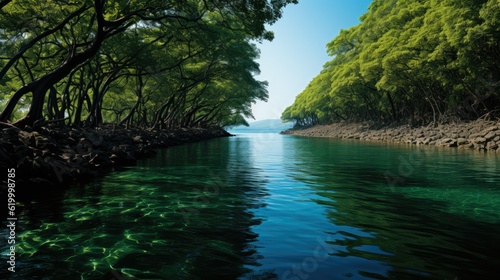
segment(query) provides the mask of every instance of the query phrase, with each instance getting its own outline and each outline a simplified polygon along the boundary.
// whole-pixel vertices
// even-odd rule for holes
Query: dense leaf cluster
[[[418,124],[452,121],[498,115],[500,103],[500,0],[374,0],[367,13],[360,18],[361,24],[343,31],[327,45],[329,55],[333,57],[324,67],[320,74],[313,79],[304,91],[297,96],[295,102],[283,112],[282,119],[295,121],[303,126],[340,121],[407,122]]]
[[[221,125],[245,123],[244,117],[251,117],[251,102],[267,99],[266,82],[257,81],[254,76],[260,69],[255,60],[260,54],[253,41],[272,39],[272,32],[265,30],[266,24],[271,24],[281,17],[283,7],[297,0],[153,0],[149,1],[129,0],[48,0],[41,3],[31,0],[7,0],[0,4],[0,122],[6,125],[11,122],[18,126],[32,125],[42,119],[80,126],[96,126],[106,122],[153,128],[183,127]]]

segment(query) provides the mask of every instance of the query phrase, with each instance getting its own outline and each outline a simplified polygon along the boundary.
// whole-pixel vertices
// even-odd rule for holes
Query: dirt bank
[[[92,129],[84,128],[72,128],[52,126],[46,126],[35,129],[23,130],[14,127],[2,129],[0,133],[0,168],[7,174],[5,170],[15,168],[16,188],[24,194],[41,189],[53,188],[66,186],[76,182],[81,182],[114,169],[126,166],[135,165],[138,160],[154,155],[156,148],[160,148],[218,137],[231,136],[221,128],[204,128],[178,129],[170,131],[151,131],[116,129],[112,127]],[[6,175],[0,179],[5,184]],[[5,192],[4,187],[0,192]]]
[[[356,139],[368,141],[378,141],[413,144],[420,145],[432,145],[470,149],[500,153],[500,121],[490,121],[478,120],[473,122],[467,122],[434,126],[411,127],[407,125],[379,126],[371,126],[365,123],[337,123],[329,125],[319,125],[308,128],[300,129],[292,129],[281,133],[285,134],[312,137],[328,137],[344,139]]]

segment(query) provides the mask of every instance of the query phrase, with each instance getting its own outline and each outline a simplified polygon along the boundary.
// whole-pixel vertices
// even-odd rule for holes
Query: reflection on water
[[[500,275],[498,251],[500,244],[500,165],[497,157],[448,149],[404,147],[398,148],[376,144],[350,143],[324,139],[301,139],[293,141],[295,154],[295,179],[306,182],[313,178],[314,184],[309,184],[321,198],[312,200],[324,207],[328,219],[334,227],[329,232],[334,242],[329,242],[336,251],[333,255],[340,263],[342,258],[350,260],[345,267],[351,267],[349,274],[352,278],[393,279],[409,279],[422,278],[445,279],[496,279]],[[321,176],[329,170],[329,176]],[[339,225],[348,227],[339,229]]]
[[[312,139],[274,134],[242,134],[235,137],[176,147],[161,151],[156,158],[140,162],[138,166],[114,173],[80,188],[73,188],[60,195],[50,194],[51,200],[24,205],[18,224],[17,271],[11,279],[101,279],[106,272],[116,270],[133,279],[281,279],[299,280],[312,279],[500,279],[500,260],[497,249],[500,245],[500,162],[499,157],[449,149],[412,147],[321,139]],[[6,264],[2,261],[0,268],[6,272]],[[8,249],[2,244],[2,251],[5,255]]]
[[[42,216],[34,212],[25,212],[19,236],[20,243],[18,247],[19,261],[15,279],[36,279],[44,275],[49,279],[91,279],[98,279],[109,270],[118,270],[127,276],[140,279],[235,279],[247,272],[243,266],[254,264],[259,256],[249,243],[258,237],[250,228],[259,224],[262,220],[253,216],[252,209],[264,206],[264,197],[268,194],[262,186],[266,179],[259,176],[260,170],[252,165],[249,156],[244,156],[248,149],[248,143],[230,142],[228,138],[219,140],[163,150],[156,159],[142,162],[139,166],[107,176],[102,180],[86,185],[84,189],[71,189],[58,203],[62,204],[60,211],[49,212]],[[229,155],[228,149],[235,150]]]

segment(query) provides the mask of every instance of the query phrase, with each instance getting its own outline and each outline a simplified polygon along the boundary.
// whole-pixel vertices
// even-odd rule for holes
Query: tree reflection
[[[380,146],[321,139],[297,139],[292,147],[294,160],[289,167],[296,171],[294,179],[307,183],[321,198],[312,200],[327,210],[326,215],[332,226],[332,230],[328,232],[332,238],[330,244],[335,250],[333,262],[339,262],[340,258],[352,260],[352,267],[363,277],[377,279],[413,279],[417,278],[460,279],[492,279],[500,276],[499,262],[494,249],[500,245],[500,226],[498,222],[475,219],[461,213],[449,212],[451,199],[435,199],[428,194],[428,199],[408,195],[407,189],[417,190],[438,196],[443,193],[443,182],[449,181],[466,183],[472,180],[468,176],[460,177],[467,170],[467,166],[457,166],[462,170],[455,173],[448,173],[446,178],[434,173],[433,168],[437,161],[447,162],[437,154],[433,154],[427,160],[428,165],[423,165],[395,189],[390,189],[384,177],[386,171],[398,172],[395,159],[409,151]],[[488,189],[484,182],[476,188]],[[465,201],[469,194],[464,191],[462,199]],[[362,260],[371,260],[372,264],[368,265]]]
[[[55,279],[97,279],[113,270],[133,279],[233,279],[255,275],[249,267],[258,267],[260,256],[251,243],[259,237],[251,228],[261,223],[261,219],[255,217],[253,211],[264,205],[264,198],[269,194],[264,187],[265,180],[259,169],[253,166],[251,159],[246,153],[245,143],[228,139],[216,139],[211,141],[176,147],[160,151],[158,157],[141,162],[127,171],[110,174],[101,180],[85,185],[83,192],[68,191],[67,195],[58,202],[62,205],[60,213],[26,229],[21,238],[23,246],[20,255],[26,269],[16,275],[17,279],[29,279],[36,276],[49,276]],[[272,272],[264,272],[265,279],[272,279]],[[23,219],[30,219],[28,212]]]

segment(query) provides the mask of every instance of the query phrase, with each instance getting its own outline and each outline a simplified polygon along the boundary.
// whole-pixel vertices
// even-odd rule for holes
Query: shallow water
[[[16,273],[10,273],[11,279],[98,279],[111,270],[118,270],[128,277],[138,279],[466,279],[500,279],[500,160],[498,156],[458,150],[286,136],[275,134],[241,134],[234,137],[175,147],[160,151],[157,157],[143,161],[123,172],[116,172],[79,188],[73,188],[61,195],[53,195],[52,200],[26,206],[19,216]],[[6,263],[1,262],[2,276],[6,270]],[[2,253],[8,253],[3,242]]]

